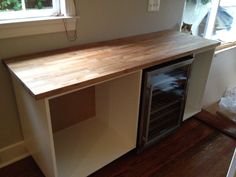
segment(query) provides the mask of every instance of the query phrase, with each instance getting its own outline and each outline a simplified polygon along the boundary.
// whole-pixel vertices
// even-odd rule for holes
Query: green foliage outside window
[[[42,9],[44,7],[43,2],[46,0],[36,0],[35,8]]]
[[[0,0],[0,11],[10,11],[14,10],[15,11],[22,10],[22,6],[21,1],[23,0]],[[24,0],[26,5],[26,9],[41,9],[45,7],[52,6],[52,1],[50,0]]]
[[[22,9],[21,2],[18,0],[0,0],[0,11],[1,11],[16,10],[14,11],[20,10]]]
[[[26,4],[27,9],[28,8],[30,8],[33,9],[31,8],[37,9],[41,9],[45,7],[45,4],[46,0],[25,0]]]

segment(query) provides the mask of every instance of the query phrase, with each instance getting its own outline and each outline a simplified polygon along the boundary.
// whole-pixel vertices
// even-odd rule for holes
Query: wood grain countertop
[[[13,75],[19,80],[35,99],[41,99],[92,85],[129,73],[162,63],[176,59],[180,57],[213,49],[219,44],[219,42],[205,39],[170,30],[146,34],[108,41],[83,45],[76,47],[64,49],[24,56],[3,60],[3,61]]]

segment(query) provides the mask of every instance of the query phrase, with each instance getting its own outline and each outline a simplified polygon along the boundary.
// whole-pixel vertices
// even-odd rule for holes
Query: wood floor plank
[[[181,155],[179,158],[172,161],[156,172],[149,177],[225,177],[227,173],[231,159],[233,154],[233,150],[236,146],[236,142],[230,138],[221,134],[215,134],[210,136],[206,139],[190,150]]]
[[[113,177],[129,177],[133,176],[138,177],[148,177],[157,171],[162,167],[171,161],[179,158],[182,154],[195,146],[202,140],[216,133],[214,130],[199,122],[194,120],[189,120],[176,132],[167,138],[151,148],[144,151],[140,154],[132,153],[132,155],[127,155],[127,157],[119,159],[116,161],[110,164],[104,168],[91,175],[91,177],[102,177],[106,176]]]
[[[45,177],[36,164],[32,158],[33,157],[29,157],[15,163],[8,166],[0,169],[0,177]]]
[[[194,118],[185,121],[178,130],[171,135],[161,141],[157,144],[149,148],[138,154],[134,151],[128,153],[120,158],[94,173],[89,177],[225,177],[236,145],[236,140],[226,135]],[[27,158],[23,160],[4,168],[0,169],[0,177],[44,177],[32,158]]]
[[[219,115],[215,115],[207,111],[203,110],[195,116],[197,119],[207,124],[208,125],[217,129],[223,133],[224,133],[232,137],[232,138],[236,138],[236,123],[232,121],[232,120],[218,114]]]

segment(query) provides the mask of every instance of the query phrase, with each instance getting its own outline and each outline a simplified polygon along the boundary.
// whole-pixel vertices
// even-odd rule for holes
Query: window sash
[[[204,37],[210,39],[212,38],[212,36],[214,28],[217,15],[217,12],[220,4],[220,0],[212,0],[212,4],[209,16],[206,23],[207,25],[205,29]]]
[[[203,5],[200,0],[199,1],[187,0],[186,3],[182,21],[189,24],[192,24],[192,30],[194,35],[198,35],[208,39],[219,40],[222,44],[226,44],[235,45],[236,43],[236,37],[235,33],[236,29],[236,0],[211,0],[211,2],[207,4]]]
[[[38,9],[31,9],[27,10],[25,7],[25,0],[22,0],[22,10],[16,11],[10,11],[0,12],[0,21],[3,20],[10,20],[26,18],[44,17],[54,16],[61,15],[60,2],[59,0],[52,0],[52,8]]]
[[[217,13],[220,6],[222,6],[223,3],[229,7],[235,7],[236,5],[236,4],[233,0],[226,2],[228,1],[220,0],[212,0],[214,4],[212,4],[212,8],[208,17],[207,21],[207,25],[204,32],[205,35],[203,36],[206,38],[218,40],[222,42],[222,44],[235,44],[236,39],[235,32],[236,26],[235,28],[236,13],[231,14],[233,18],[233,22],[231,25],[231,29],[226,31],[226,29],[223,29],[222,32],[219,28],[217,31],[217,27],[215,30],[215,23],[217,23],[217,19],[219,14]],[[223,6],[223,8],[225,7],[227,6]],[[219,17],[220,19],[220,16]]]

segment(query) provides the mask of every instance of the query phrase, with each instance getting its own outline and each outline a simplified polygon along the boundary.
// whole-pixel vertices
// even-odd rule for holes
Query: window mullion
[[[52,0],[53,8],[55,12],[56,10],[59,14],[60,6],[60,0]]]
[[[25,0],[21,0],[22,10],[25,11],[26,11],[26,5]]]
[[[211,9],[209,13],[210,13],[208,17],[207,21],[206,25],[207,24],[205,31],[204,37],[207,38],[211,38],[213,32],[216,19],[217,15],[218,8],[220,3],[220,0],[212,0],[212,5]]]

